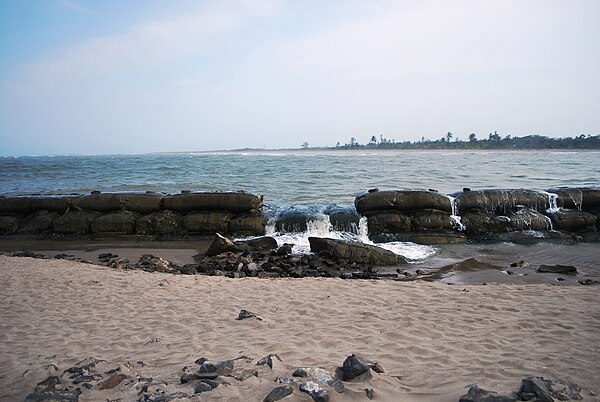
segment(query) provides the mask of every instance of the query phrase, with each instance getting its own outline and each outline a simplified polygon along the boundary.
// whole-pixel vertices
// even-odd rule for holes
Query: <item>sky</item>
[[[37,0],[0,0],[0,155],[99,154],[300,147],[306,140],[311,147],[349,143],[352,136],[364,144],[374,135],[401,141],[442,138],[448,131],[464,141],[471,132],[484,139],[491,132],[515,136],[535,134],[558,137],[600,133],[600,0],[466,0],[462,1],[428,0],[301,1],[287,0],[175,1],[159,0],[129,1]]]

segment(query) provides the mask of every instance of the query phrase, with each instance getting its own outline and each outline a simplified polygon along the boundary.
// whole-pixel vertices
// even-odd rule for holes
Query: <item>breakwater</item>
[[[279,208],[263,208],[263,196],[240,192],[184,192],[174,195],[155,192],[92,193],[87,195],[0,196],[0,235],[52,236],[56,237],[141,235],[162,238],[174,238],[219,233],[234,236],[260,236],[266,233],[284,235],[319,230],[321,235],[334,232],[352,235],[358,240],[367,238],[377,243],[400,242],[413,242],[421,244],[436,244],[491,240],[510,241],[549,239],[572,239],[597,242],[600,225],[600,189],[589,187],[563,187],[542,191],[523,189],[495,189],[473,190],[467,189],[445,195],[434,190],[370,190],[357,196],[353,205],[337,205],[317,206],[295,205]]]

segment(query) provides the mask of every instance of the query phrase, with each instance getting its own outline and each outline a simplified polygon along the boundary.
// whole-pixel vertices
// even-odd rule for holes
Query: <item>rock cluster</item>
[[[470,387],[467,393],[460,398],[458,402],[505,402],[534,401],[545,402],[579,400],[583,399],[580,393],[581,389],[578,385],[570,382],[541,377],[529,377],[522,380],[521,386],[518,392],[508,395],[500,395],[495,392],[485,390],[480,388],[476,385]]]
[[[198,398],[199,394],[214,393],[217,398],[227,394],[218,394],[220,390],[238,386],[247,391],[250,383],[255,386],[273,384],[264,394],[263,402],[272,402],[282,400],[292,395],[307,394],[314,402],[328,402],[332,395],[347,393],[350,398],[355,398],[361,393],[368,399],[376,399],[377,393],[371,382],[375,376],[388,376],[381,364],[354,354],[347,357],[340,367],[295,367],[286,364],[274,353],[257,360],[244,355],[229,359],[215,360],[201,357],[183,367],[176,373],[158,373],[142,361],[121,363],[116,367],[105,361],[89,357],[62,371],[55,365],[55,374],[38,383],[34,390],[24,398],[26,402],[56,401],[77,402],[81,396],[86,400],[94,400],[101,394],[104,399],[114,397],[141,402],[161,402],[187,398]],[[564,401],[582,399],[580,386],[571,382],[541,377],[528,377],[523,379],[520,389],[514,393],[503,395],[482,389],[476,385],[470,386],[468,392],[460,398],[459,402]],[[387,382],[395,381],[388,377]]]

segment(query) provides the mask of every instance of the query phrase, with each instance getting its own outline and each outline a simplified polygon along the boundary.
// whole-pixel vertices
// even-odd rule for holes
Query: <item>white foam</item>
[[[359,222],[358,234],[348,232],[334,231],[328,215],[323,214],[319,220],[312,220],[307,222],[307,231],[303,232],[287,233],[281,233],[277,232],[273,222],[269,222],[266,228],[266,235],[276,238],[279,247],[285,243],[293,244],[293,253],[303,254],[307,254],[311,253],[310,244],[308,240],[309,237],[320,237],[357,242],[380,247],[393,252],[406,258],[412,262],[419,262],[434,255],[439,251],[434,247],[408,242],[373,243],[368,236],[367,221],[367,217],[362,217]]]
[[[464,224],[462,223],[461,218],[458,214],[457,210],[456,199],[456,198],[449,195],[447,195],[448,198],[450,202],[451,208],[451,218],[453,222],[453,226],[458,230],[463,232],[466,228]]]

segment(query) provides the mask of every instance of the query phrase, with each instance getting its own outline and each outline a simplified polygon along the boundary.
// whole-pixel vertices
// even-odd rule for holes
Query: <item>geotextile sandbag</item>
[[[0,212],[6,212],[22,214],[26,214],[41,210],[56,211],[54,212],[63,213],[70,209],[70,202],[76,199],[78,197],[68,196],[16,196],[14,197],[0,197]]]
[[[172,211],[164,210],[162,211],[157,211],[147,215],[145,215],[137,219],[136,224],[136,233],[144,235],[178,235],[183,233],[183,217],[179,214]]]
[[[171,210],[179,212],[183,212],[213,210],[237,212],[244,212],[252,210],[259,210],[262,206],[262,196],[257,196],[249,193],[239,192],[203,192],[193,193],[192,192],[173,195],[165,196],[163,200],[162,208],[166,210]]]
[[[98,212],[82,211],[71,211],[57,218],[53,222],[53,232],[61,234],[85,234],[90,232],[91,222],[102,214]]]
[[[381,210],[394,210],[404,212],[425,209],[434,209],[446,212],[451,212],[452,208],[448,197],[437,192],[426,190],[396,190],[394,191],[373,191],[361,194],[355,198],[355,206],[357,211],[362,214],[370,211]]]
[[[542,212],[549,208],[550,203],[548,194],[537,191],[525,189],[486,189],[482,190],[473,190],[454,193],[454,195],[459,215],[469,212],[481,211],[494,213],[498,215],[505,215],[510,211],[515,211],[521,207],[527,207]]]
[[[591,213],[575,210],[561,210],[550,213],[549,215],[553,225],[554,229],[575,232],[588,230],[592,230],[595,228],[597,221],[597,217]]]
[[[263,214],[257,211],[253,211],[245,213],[239,214],[231,218],[228,224],[228,233],[233,235],[244,236],[261,236],[265,234],[266,218]]]
[[[52,226],[55,219],[57,219],[60,215],[56,212],[44,210],[40,210],[28,215],[21,220],[18,231],[20,233],[39,233],[48,231],[52,230]]]
[[[136,221],[139,217],[139,214],[128,211],[118,211],[116,212],[112,212],[101,215],[92,221],[91,226],[91,232],[97,234],[112,234],[127,235],[135,233],[136,229]]]
[[[73,200],[73,206],[78,209],[102,212],[107,212],[111,211],[124,210],[146,214],[160,210],[163,197],[161,193],[99,193],[83,196]]]
[[[201,211],[197,212],[194,212],[187,214],[183,217],[183,227],[190,233],[202,233],[207,234],[224,233],[228,233],[228,223],[233,215],[231,212],[223,211]]]

